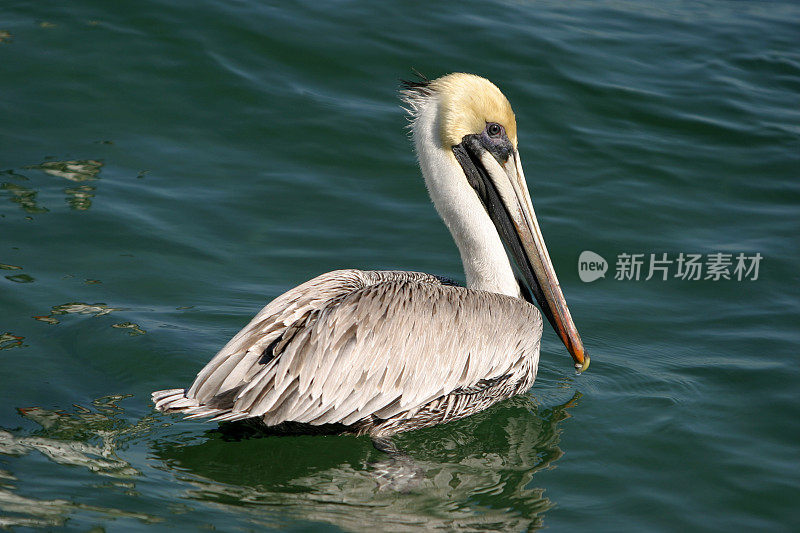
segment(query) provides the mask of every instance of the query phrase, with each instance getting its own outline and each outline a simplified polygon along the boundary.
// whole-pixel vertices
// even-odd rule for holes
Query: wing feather
[[[191,417],[215,416],[215,420],[231,420],[259,416],[269,425],[290,421],[314,424],[339,423],[352,424],[371,416],[386,419],[417,408],[457,389],[475,386],[479,381],[536,370],[542,322],[538,309],[520,299],[448,285],[440,278],[422,273],[344,270],[326,273],[278,297],[254,317],[204,368],[184,397],[176,389],[158,397],[165,411],[182,406]]]

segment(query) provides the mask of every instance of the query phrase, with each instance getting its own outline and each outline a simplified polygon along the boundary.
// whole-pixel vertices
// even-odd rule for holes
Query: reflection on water
[[[92,199],[95,195],[96,187],[86,182],[90,182],[98,179],[103,163],[97,160],[70,160],[68,161],[46,161],[40,164],[23,167],[30,170],[39,170],[49,175],[68,180],[76,183],[75,187],[68,187],[63,190],[68,204],[74,210],[88,210],[92,204]],[[28,177],[10,170],[0,172],[1,174],[18,181],[6,181],[0,184],[0,192],[6,192],[11,202],[18,204],[26,212],[32,214],[47,213],[49,209],[39,204],[37,200],[38,190],[18,183],[20,181],[31,181]]]
[[[5,528],[16,526],[21,527],[44,527],[63,526],[70,514],[78,510],[92,512],[111,517],[121,517],[134,518],[149,523],[160,522],[158,518],[147,514],[130,512],[122,510],[77,503],[62,499],[52,499],[48,500],[23,497],[9,489],[10,483],[6,482],[16,480],[10,474],[0,471],[0,509],[9,515],[0,516],[0,527]]]
[[[46,208],[38,205],[36,197],[38,192],[27,187],[11,182],[5,182],[0,185],[0,191],[8,192],[10,201],[19,205],[25,212],[33,214],[44,213],[50,211]]]
[[[134,323],[128,322],[122,322],[124,323],[113,324],[111,327],[119,329],[124,329],[128,330],[129,335],[134,336],[143,335],[147,332],[141,328],[141,327]]]
[[[17,409],[20,415],[36,423],[40,428],[22,435],[0,428],[0,454],[18,457],[37,452],[58,465],[84,468],[93,473],[117,480],[114,484],[129,484],[140,475],[139,471],[117,455],[116,450],[131,439],[149,433],[155,422],[154,417],[146,417],[132,425],[127,424],[118,417],[123,413],[117,402],[129,396],[117,395],[99,398],[93,402],[90,408],[75,405],[76,412],[68,413],[34,407]],[[17,477],[11,472],[0,470],[0,527],[25,526],[47,527],[63,525],[71,513],[78,511],[87,511],[113,517],[127,517],[155,523],[159,518],[147,514],[91,505],[63,499],[40,499],[22,496],[16,492]]]
[[[199,444],[154,443],[155,456],[182,481],[193,487],[186,491],[187,498],[222,508],[232,507],[249,514],[254,523],[280,528],[283,517],[301,516],[308,520],[329,523],[350,531],[384,530],[403,531],[438,529],[474,531],[490,529],[513,531],[536,529],[542,525],[544,512],[552,506],[543,489],[531,486],[534,473],[553,464],[564,453],[558,446],[561,421],[568,417],[567,409],[577,398],[552,409],[539,409],[528,396],[515,398],[462,421],[403,435],[397,441],[412,457],[425,476],[414,488],[405,492],[382,491],[372,461],[385,460],[385,456],[373,450],[366,438],[342,437],[272,437],[229,442],[217,431],[208,431],[208,440]]]
[[[66,179],[75,182],[84,182],[98,179],[103,163],[96,160],[73,160],[71,161],[49,161],[25,168],[41,170],[50,175]],[[87,210],[91,207],[96,187],[85,183],[64,190],[67,202],[71,208],[78,210]]]
[[[77,187],[64,189],[64,191],[67,196],[67,202],[73,209],[80,210],[86,210],[90,208],[92,203],[91,200],[94,196],[95,187],[84,184]]]
[[[47,161],[37,165],[32,165],[24,168],[41,170],[50,175],[63,178],[72,181],[79,182],[96,179],[103,165],[102,162],[95,160],[75,160],[71,161]]]
[[[349,531],[381,530],[404,531],[435,529],[475,531],[494,530],[531,530],[542,526],[545,512],[553,505],[542,488],[533,485],[535,473],[554,464],[564,454],[559,447],[561,421],[568,417],[567,410],[577,399],[550,409],[539,408],[529,397],[517,397],[464,420],[403,435],[396,440],[425,474],[419,484],[404,492],[381,490],[375,467],[387,457],[373,449],[367,438],[306,436],[233,439],[218,430],[208,430],[201,439],[170,431],[164,414],[152,414],[135,421],[126,420],[119,402],[131,396],[116,395],[99,398],[87,407],[75,405],[71,412],[33,407],[18,408],[19,415],[36,424],[36,429],[0,428],[0,454],[7,457],[0,472],[0,528],[19,526],[52,527],[64,525],[71,517],[91,513],[109,518],[126,517],[149,523],[167,520],[199,506],[243,516],[248,523],[280,528],[300,516],[309,521],[331,524]],[[76,478],[79,485],[113,490],[118,496],[110,506],[95,506],[93,496],[73,490],[65,498],[59,490],[29,492],[22,474],[28,468],[14,462],[28,458],[46,457],[53,465],[35,478],[41,489],[42,476],[60,479]],[[137,485],[154,476],[142,474],[148,466],[164,471],[179,483],[180,490],[166,506],[143,501]],[[150,451],[150,458],[134,465],[118,452],[143,447]],[[153,440],[156,429],[165,436]],[[108,481],[92,481],[95,475]]]
[[[26,274],[17,274],[15,275],[8,275],[4,277],[8,280],[17,283],[32,283],[36,279]]]
[[[115,450],[121,437],[129,437],[134,434],[139,434],[149,429],[152,419],[146,418],[133,426],[125,426],[117,417],[123,411],[117,404],[121,400],[131,395],[114,395],[93,400],[91,408],[74,405],[77,412],[68,414],[62,411],[43,409],[39,407],[18,408],[19,414],[39,425],[40,429],[27,436],[18,437],[7,431],[0,431],[0,452],[9,455],[20,455],[34,450],[40,452],[58,464],[81,466],[102,475],[125,478],[140,474],[131,465],[116,456]]]
[[[24,337],[20,336],[16,336],[9,332],[4,333],[0,334],[0,350],[14,348],[23,346],[22,342]]]
[[[55,325],[61,322],[56,316],[73,314],[84,315],[90,315],[94,317],[99,317],[124,309],[110,307],[102,303],[89,304],[81,302],[71,302],[51,307],[51,314],[32,316],[36,320]],[[115,323],[110,326],[117,329],[126,329],[131,336],[145,335],[146,331],[137,324],[130,322]],[[86,280],[87,283],[92,282],[99,282],[96,280]]]
[[[78,302],[71,302],[51,307],[51,313],[47,315],[41,315],[32,317],[37,320],[53,324],[57,324],[61,321],[54,316],[57,315],[73,314],[90,315],[95,317],[99,317],[115,311],[123,310],[120,308],[114,308],[101,303],[89,304]]]

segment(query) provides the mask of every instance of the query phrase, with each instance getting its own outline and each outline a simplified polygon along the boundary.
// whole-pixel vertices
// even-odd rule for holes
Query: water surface
[[[364,2],[79,2],[56,8],[23,1],[7,6],[0,21],[0,448],[0,526],[120,530],[274,529],[334,531],[445,529],[522,531],[545,527],[557,531],[796,530],[798,526],[798,391],[800,176],[800,10],[794,2],[465,2],[436,8],[423,1],[380,6]],[[458,253],[428,199],[407,139],[396,90],[413,67],[432,77],[453,71],[475,72],[494,80],[512,101],[519,126],[521,155],[540,221],[574,318],[593,359],[592,369],[577,378],[553,331],[545,331],[539,377],[531,392],[462,421],[404,435],[398,441],[427,472],[421,487],[408,491],[382,490],[373,474],[382,458],[363,437],[306,437],[230,440],[205,425],[152,413],[149,391],[187,385],[202,365],[269,299],[321,272],[343,267],[419,270],[463,279]],[[699,280],[667,279],[614,280],[617,257],[621,254],[762,254],[758,280]],[[606,277],[587,284],[578,279],[578,255],[588,249],[609,261]]]

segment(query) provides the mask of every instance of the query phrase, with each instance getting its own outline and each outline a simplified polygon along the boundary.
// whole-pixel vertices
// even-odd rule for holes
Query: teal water
[[[66,8],[11,1],[0,15],[0,527],[121,531],[163,529],[338,531],[392,530],[717,531],[791,531],[800,529],[800,468],[797,346],[800,341],[800,51],[800,7],[794,2],[631,2],[461,2],[435,7],[424,1],[379,6],[368,2],[70,2]],[[422,485],[407,492],[377,490],[373,463],[382,458],[363,437],[307,437],[225,440],[206,425],[152,413],[149,391],[187,385],[205,362],[272,297],[322,272],[342,267],[419,270],[463,279],[458,253],[428,199],[414,159],[395,91],[413,67],[432,77],[458,70],[481,74],[499,84],[517,114],[523,163],[546,240],[575,320],[592,357],[592,369],[577,378],[553,331],[545,330],[539,377],[531,392],[462,421],[403,435],[397,442],[426,470]],[[615,280],[617,257],[633,254],[762,254],[757,280],[702,280],[666,279]],[[587,284],[579,279],[578,255],[588,249],[608,260],[606,277]]]

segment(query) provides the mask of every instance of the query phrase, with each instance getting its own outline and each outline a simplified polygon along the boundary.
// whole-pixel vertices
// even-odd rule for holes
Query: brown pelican
[[[200,372],[189,389],[155,391],[152,396],[158,410],[184,413],[189,418],[212,417],[212,421],[254,420],[267,426],[370,435],[376,444],[392,434],[462,418],[532,387],[538,365],[543,318],[532,302],[534,298],[572,356],[576,369],[585,370],[590,362],[569,312],[537,222],[518,154],[515,116],[504,94],[487,79],[457,72],[432,81],[405,82],[401,93],[409,113],[413,138],[421,169],[431,198],[459,248],[467,280],[466,289],[442,277],[417,272],[341,270],[323,274],[270,301]]]

